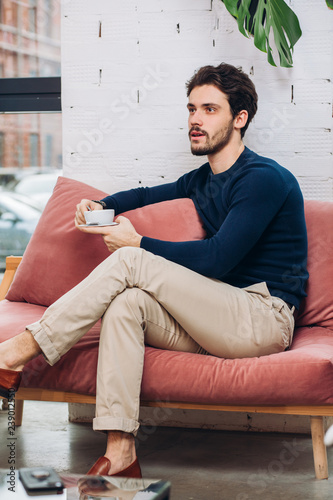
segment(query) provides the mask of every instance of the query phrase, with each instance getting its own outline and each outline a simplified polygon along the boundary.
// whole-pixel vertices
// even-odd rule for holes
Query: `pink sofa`
[[[227,359],[161,350],[147,346],[142,387],[142,404],[183,408],[200,408],[227,411],[235,411],[307,415],[311,416],[316,478],[328,477],[326,451],[323,441],[323,417],[333,415],[333,202],[306,201],[306,217],[309,241],[309,257],[308,264],[310,275],[307,290],[308,296],[304,301],[297,320],[294,338],[291,348],[285,352],[259,358]],[[27,325],[39,319],[46,307],[82,279],[101,261],[109,255],[101,237],[81,233],[75,229],[73,224],[75,205],[81,198],[100,199],[106,194],[81,182],[61,177],[33,235],[5,299],[0,302],[0,342],[17,334]],[[17,400],[32,399],[67,401],[94,402],[99,328],[98,323],[53,367],[48,366],[41,356],[25,366],[22,387],[17,394]],[[191,200],[181,199],[157,204],[125,213],[141,235],[176,241],[204,238],[205,234]],[[4,297],[15,270],[15,259],[9,259],[8,269],[0,289],[0,299]]]

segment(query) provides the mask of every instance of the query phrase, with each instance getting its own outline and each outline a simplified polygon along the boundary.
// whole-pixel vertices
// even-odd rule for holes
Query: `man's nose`
[[[190,114],[189,119],[189,124],[192,126],[196,125],[201,126],[203,125],[202,117],[200,112],[201,111],[197,110]]]

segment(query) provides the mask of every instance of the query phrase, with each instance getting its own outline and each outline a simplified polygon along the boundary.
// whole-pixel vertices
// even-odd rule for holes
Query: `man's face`
[[[223,149],[229,142],[234,130],[233,119],[228,100],[226,95],[213,85],[202,85],[194,88],[190,94],[188,103],[189,117],[188,121],[190,142],[192,154],[199,156],[213,154]]]

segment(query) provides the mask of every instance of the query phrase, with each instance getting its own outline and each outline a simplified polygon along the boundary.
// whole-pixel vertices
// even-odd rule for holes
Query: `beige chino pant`
[[[145,344],[164,349],[212,355],[227,358],[251,357],[265,355],[282,351],[290,345],[294,327],[293,313],[282,300],[270,295],[265,282],[241,290],[217,280],[205,277],[186,268],[139,248],[125,247],[116,251],[105,260],[85,279],[48,308],[39,322],[27,326],[34,336],[49,364],[53,365],[102,317],[97,374],[96,416],[93,423],[94,430],[121,430],[135,434],[139,426],[138,419]]]

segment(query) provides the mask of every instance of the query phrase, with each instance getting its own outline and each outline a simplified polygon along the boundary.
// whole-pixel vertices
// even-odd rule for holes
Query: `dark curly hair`
[[[200,68],[186,84],[187,96],[189,96],[192,90],[197,86],[210,85],[214,85],[227,96],[233,118],[242,110],[248,111],[248,119],[246,124],[241,130],[241,137],[243,138],[246,131],[257,110],[257,105],[258,97],[253,83],[249,77],[241,69],[229,64],[222,63],[215,67],[210,65]]]

